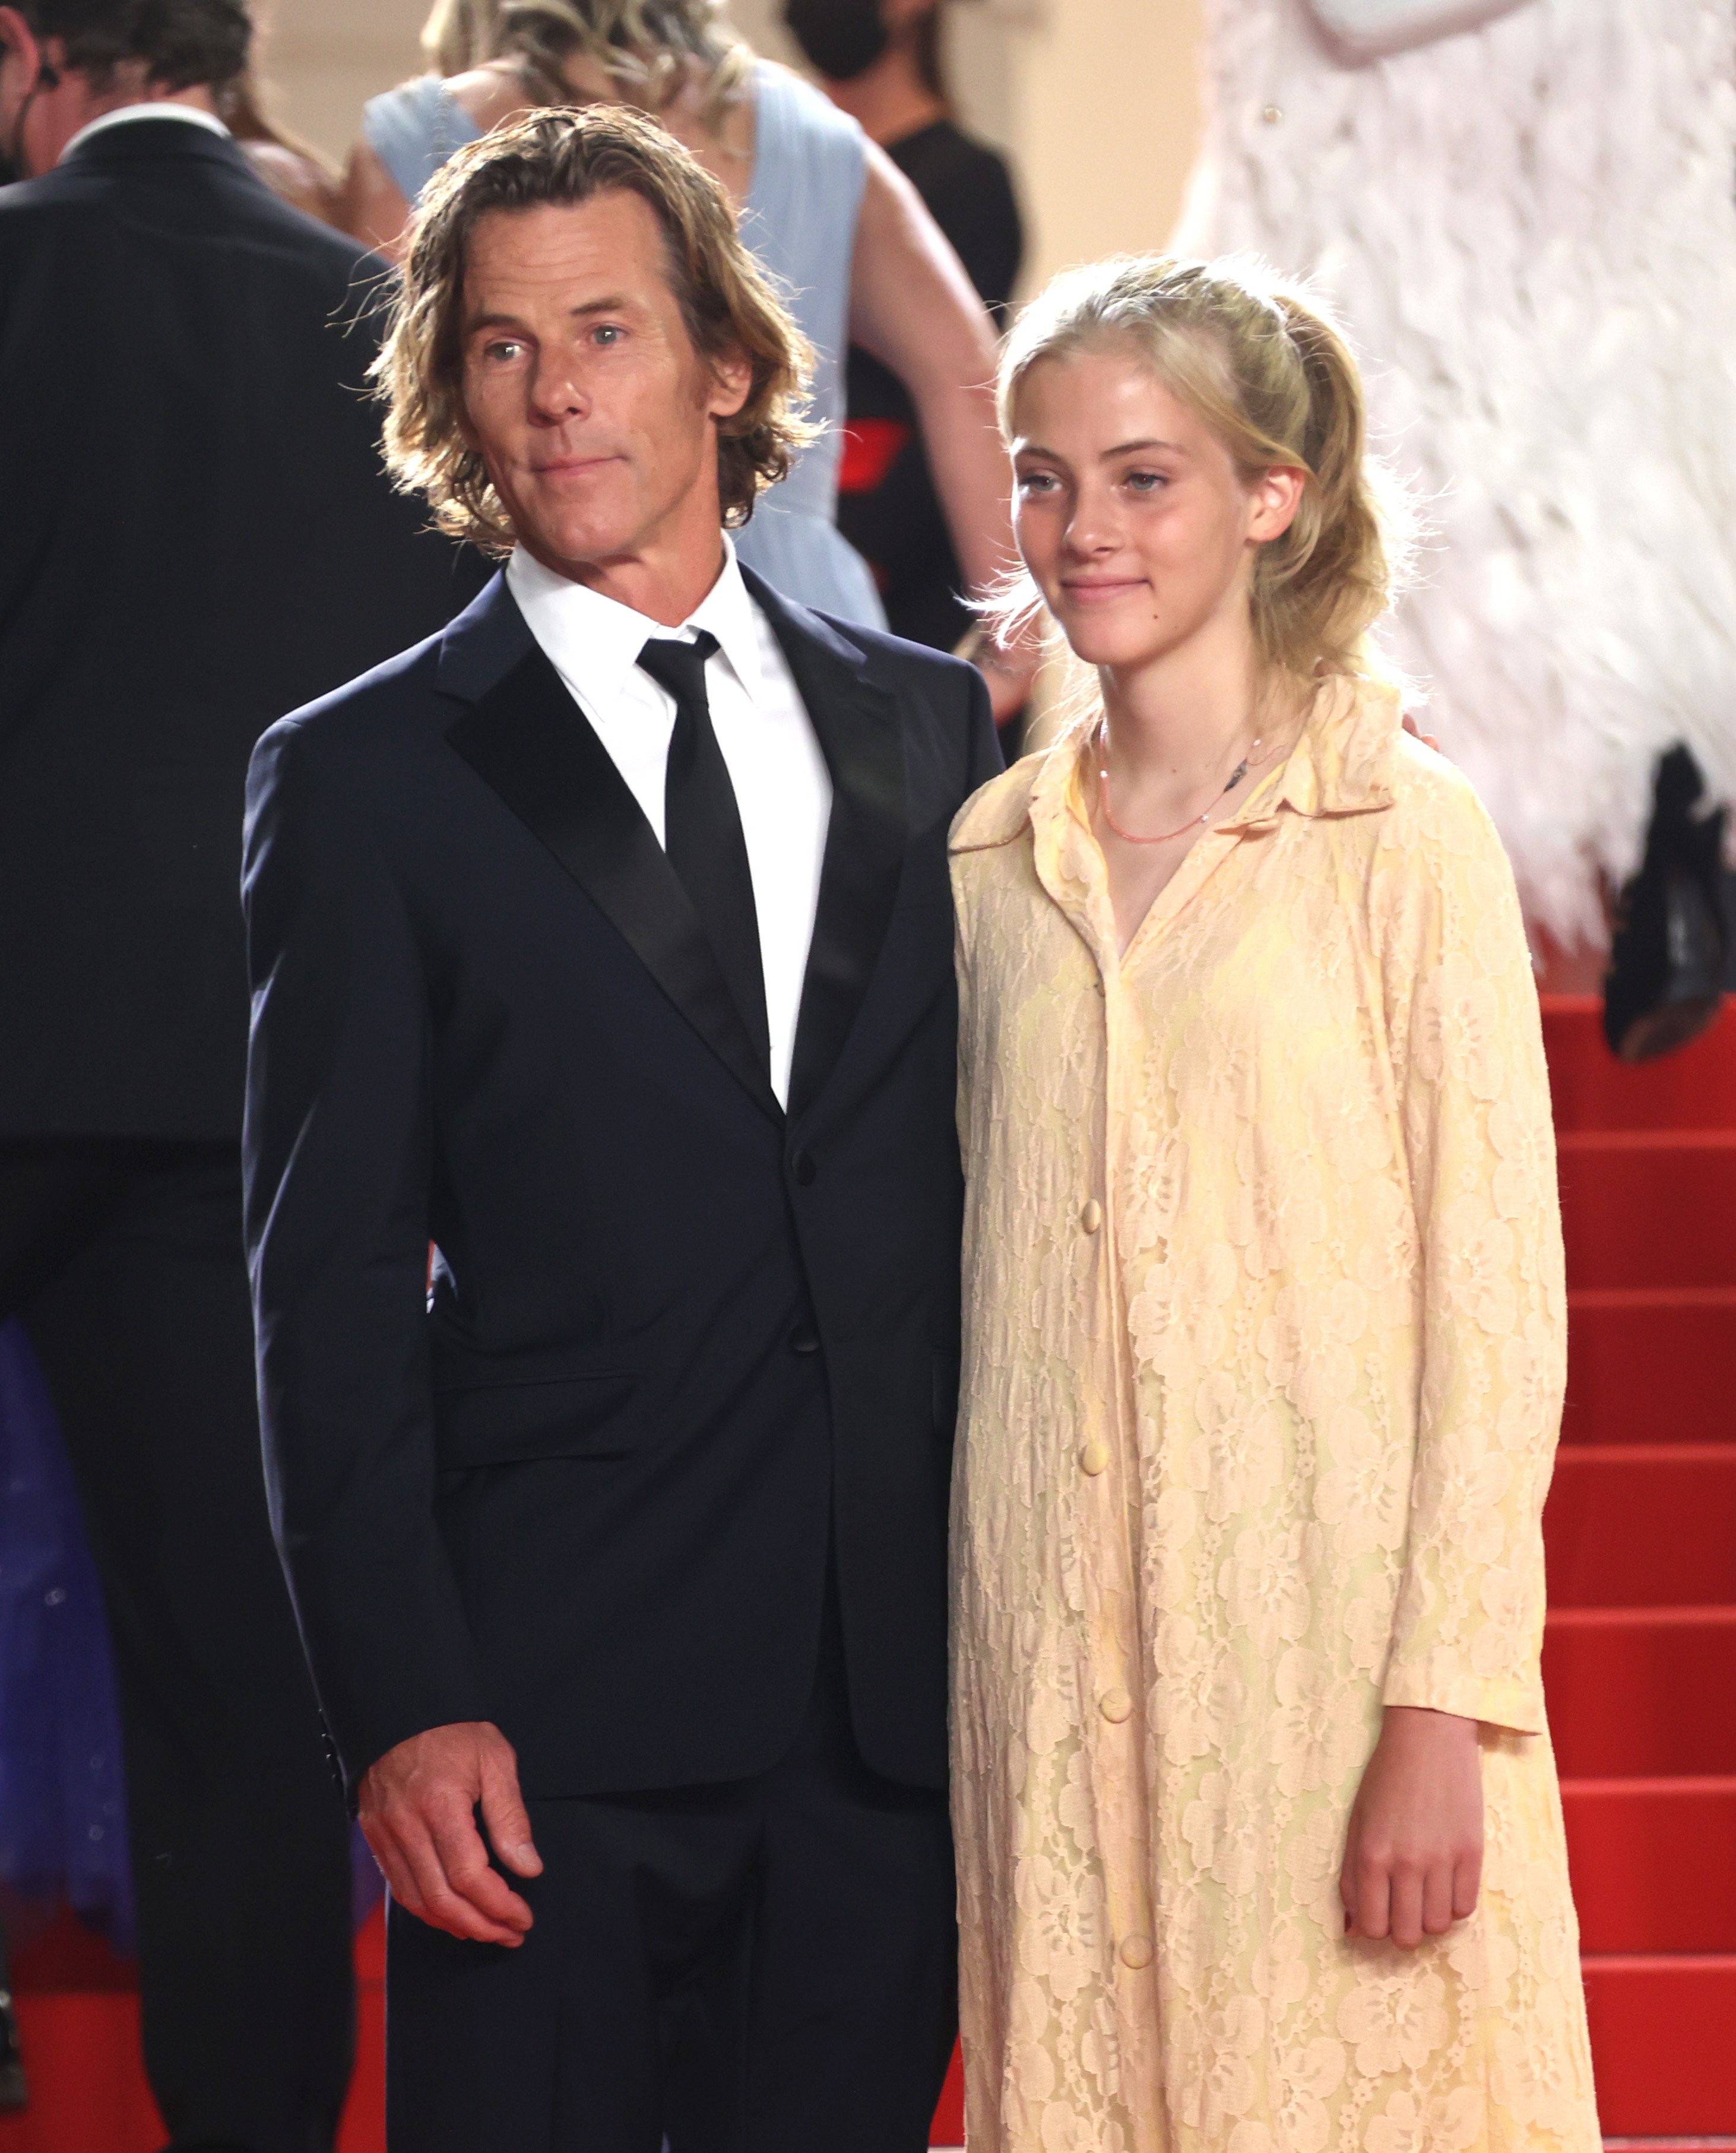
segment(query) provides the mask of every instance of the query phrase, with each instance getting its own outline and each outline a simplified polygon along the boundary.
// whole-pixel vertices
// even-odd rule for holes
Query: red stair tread
[[[1549,1718],[1559,1768],[1564,1777],[1591,1779],[1736,1774],[1736,1606],[1677,1609],[1562,1609],[1551,1611],[1545,1625],[1543,1669]]]
[[[1563,1135],[1557,1148],[1569,1288],[1729,1286],[1736,1280],[1736,1130],[1588,1132]]]
[[[1601,1036],[1601,1004],[1597,996],[1546,995],[1542,998],[1543,1027],[1558,1129],[1736,1127],[1736,1028],[1728,1006],[1719,1021],[1690,1046],[1661,1059],[1637,1066],[1623,1065],[1610,1052]]]
[[[38,1932],[18,1942],[12,1957],[12,1984],[18,1993],[130,1992],[136,1988],[136,1962],[118,1953],[107,1939],[80,1921],[69,1907],[62,1905]]]
[[[1570,1294],[1567,1398],[1561,1435],[1564,1445],[1736,1440],[1736,1406],[1733,1406],[1733,1377],[1736,1377],[1736,1287],[1698,1289],[1639,1288],[1581,1290]]]
[[[27,2110],[0,2116],[0,2153],[156,2153],[166,2136],[145,2077],[139,2049],[139,2003],[136,1993],[112,1988],[19,1993],[17,2002],[21,2045],[33,2098]]]
[[[1722,2135],[1736,2130],[1736,1956],[1587,1955],[1583,1967],[1601,2120],[1610,2135]]]
[[[1549,1603],[1555,1607],[1703,1605],[1736,1601],[1736,1443],[1650,1443],[1579,1446],[1560,1453],[1544,1518]]]
[[[1574,1893],[1584,1951],[1589,1953],[1736,1953],[1736,1778],[1563,1781],[1562,1794]]]

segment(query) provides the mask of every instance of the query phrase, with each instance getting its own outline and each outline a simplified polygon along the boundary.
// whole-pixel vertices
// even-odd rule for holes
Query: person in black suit
[[[0,1316],[21,1315],[43,1368],[71,1456],[114,1632],[137,1890],[145,2062],[174,2144],[299,2153],[331,2142],[353,2047],[347,1831],[267,1515],[241,1219],[239,1147],[248,996],[237,887],[246,762],[267,723],[445,620],[470,593],[454,584],[454,552],[390,486],[363,389],[379,336],[365,316],[380,262],[274,200],[214,116],[217,98],[247,58],[249,19],[236,0],[34,0],[0,8],[0,150],[29,178],[0,192],[0,400],[8,486],[0,541]]]
[[[278,1530],[323,1707],[394,1900],[389,1925],[388,2131],[398,2153],[640,2153],[751,2145],[757,2153],[916,2153],[925,2140],[955,2028],[954,1889],[945,1800],[944,1535],[957,1378],[961,1178],[954,1122],[955,1002],[944,839],[953,815],[1000,761],[981,676],[957,661],[804,611],[738,567],[725,529],[788,464],[802,349],[709,175],[642,115],[603,107],[530,114],[456,155],[423,200],[384,362],[389,452],[445,524],[511,554],[505,572],[445,634],[271,730],[253,758],[244,875],[256,1002],[245,1153],[267,1458]]]

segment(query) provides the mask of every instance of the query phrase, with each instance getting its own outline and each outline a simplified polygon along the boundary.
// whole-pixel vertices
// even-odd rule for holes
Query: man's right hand
[[[531,1909],[491,1865],[474,1815],[479,1806],[490,1844],[501,1863],[519,1877],[533,1877],[542,1872],[519,1789],[515,1752],[491,1723],[464,1723],[435,1728],[400,1743],[374,1762],[359,1784],[359,1821],[395,1901],[425,1922],[459,1937],[516,1948],[533,1921]]]

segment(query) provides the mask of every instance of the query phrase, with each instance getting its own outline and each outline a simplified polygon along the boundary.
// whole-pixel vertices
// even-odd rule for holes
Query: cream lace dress
[[[955,1493],[955,1805],[960,1864],[967,2129],[971,2153],[1474,2153],[1482,2148],[1591,2153],[1599,2146],[1558,1791],[1540,1689],[1543,1503],[1559,1426],[1565,1309],[1550,1115],[1536,1000],[1512,876],[1488,818],[1461,775],[1405,735],[1387,690],[1326,685],[1296,750],[1227,825],[1201,837],[1119,961],[1105,876],[1071,748],[1024,761],[967,805],[952,835],[962,1004],[961,1122],[968,1174],[965,1402]],[[1432,1707],[1481,1720],[1488,1849],[1479,1912],[1418,1951],[1346,1939],[1336,1888],[1347,1817],[1386,1702]]]

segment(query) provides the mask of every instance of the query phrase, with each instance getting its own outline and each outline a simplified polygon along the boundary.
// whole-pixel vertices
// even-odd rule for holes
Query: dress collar
[[[1403,725],[1398,691],[1385,683],[1348,676],[1333,676],[1321,682],[1302,730],[1282,770],[1255,786],[1240,812],[1212,827],[1218,832],[1268,828],[1284,808],[1313,817],[1375,811],[1392,804],[1395,756]],[[1090,817],[1083,782],[1085,761],[1080,734],[1072,729],[1066,738],[1018,766],[1024,781],[993,786],[958,820],[951,842],[953,852],[968,852],[1005,844],[1030,826],[1035,832],[1056,833],[1066,820],[1089,828]]]
[[[593,709],[612,706],[634,672],[640,651],[648,639],[687,637],[706,629],[716,638],[721,653],[751,698],[761,687],[760,647],[753,603],[746,589],[732,543],[725,533],[724,566],[710,591],[686,621],[675,629],[545,568],[522,546],[515,550],[506,568],[506,582],[533,634],[573,691]]]

